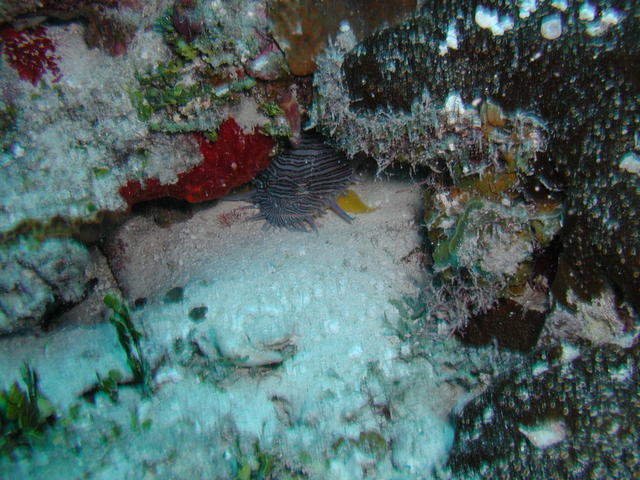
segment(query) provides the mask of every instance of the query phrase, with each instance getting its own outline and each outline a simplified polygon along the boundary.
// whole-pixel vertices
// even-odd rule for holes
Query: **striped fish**
[[[335,211],[341,218],[350,223],[353,219],[336,202],[336,197],[342,193],[352,181],[353,171],[344,154],[333,149],[324,142],[321,136],[314,134],[304,134],[299,145],[280,154],[273,158],[268,168],[259,174],[254,180],[255,189],[248,198],[259,208],[260,214],[254,218],[264,219],[268,225],[298,231],[318,230],[313,218],[324,214],[327,207]]]

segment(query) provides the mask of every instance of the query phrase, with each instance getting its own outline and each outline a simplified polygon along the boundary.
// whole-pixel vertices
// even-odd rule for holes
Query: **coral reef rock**
[[[133,203],[169,195],[195,203],[221,197],[234,187],[249,181],[267,165],[274,142],[271,137],[292,135],[288,120],[298,111],[296,92],[288,83],[276,87],[247,75],[248,70],[263,79],[289,77],[281,54],[268,34],[265,1],[257,0],[227,2],[108,0],[45,1],[35,2],[0,2],[0,212],[0,245],[13,252],[12,242],[22,234],[30,238],[73,237],[85,226],[126,212]],[[31,284],[28,302],[20,296],[3,297],[3,323],[31,318],[54,308],[48,302],[59,297],[44,282],[42,291]],[[291,99],[281,110],[277,104],[287,93]],[[2,259],[7,265],[19,257],[7,254]],[[19,262],[5,268],[10,271],[22,269]],[[80,257],[73,255],[59,259],[71,262]],[[269,57],[265,67],[261,54]],[[299,131],[299,121],[291,123]],[[13,284],[5,288],[13,293]]]
[[[637,344],[629,349],[612,346],[586,347],[581,351],[567,344],[560,347],[535,352],[525,363],[497,379],[489,389],[466,405],[456,420],[456,434],[449,464],[455,474],[454,478],[569,479],[635,478],[640,458],[637,446],[640,434],[639,424],[636,420],[640,414],[640,397],[638,387],[638,366],[640,350]]]
[[[56,303],[70,303],[79,301],[84,294],[85,282],[85,269],[89,261],[89,254],[85,247],[74,240],[59,238],[52,238],[42,241],[20,239],[13,243],[0,246],[0,333],[6,333],[33,326],[39,322],[49,307]]]
[[[485,137],[479,132],[482,121],[482,105],[488,102],[508,118],[528,118],[539,126],[528,136],[542,140],[532,144],[528,155],[532,160],[526,175],[538,179],[538,188],[562,189],[565,196],[564,223],[561,235],[564,248],[553,293],[565,305],[571,292],[586,300],[610,285],[637,309],[640,305],[640,207],[638,164],[640,69],[640,19],[632,1],[577,3],[555,2],[469,1],[444,0],[426,3],[421,13],[400,25],[379,31],[359,44],[340,40],[319,63],[321,67],[316,82],[319,94],[316,122],[322,129],[334,133],[339,144],[351,153],[362,149],[375,157],[383,168],[394,158],[438,168],[443,158],[451,171],[470,169],[479,144],[482,154],[491,153],[492,143],[522,143],[522,137]],[[489,114],[490,123],[500,127],[502,116]]]
[[[62,12],[71,12],[88,6],[111,7],[115,7],[120,3],[126,4],[132,2],[131,0],[127,1],[115,0],[27,0],[16,2],[9,0],[0,2],[0,22],[7,22],[19,17],[30,15],[40,15],[51,10]]]

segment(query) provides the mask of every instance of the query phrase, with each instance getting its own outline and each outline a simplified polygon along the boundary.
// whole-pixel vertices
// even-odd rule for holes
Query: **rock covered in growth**
[[[292,81],[282,54],[269,33],[265,11],[266,5],[263,0],[240,0],[232,2],[213,2],[197,0],[174,0],[169,8],[158,11],[159,16],[153,28],[161,33],[165,44],[170,47],[173,54],[145,70],[141,69],[136,74],[137,82],[128,90],[140,120],[146,122],[151,130],[168,133],[191,132],[213,133],[228,116],[245,117],[244,126],[252,128],[258,125],[268,134],[274,136],[290,136],[284,116],[280,110],[271,108],[281,92],[290,90]],[[275,80],[286,82],[277,86],[269,82]]]
[[[469,1],[441,0],[428,3],[421,14],[401,25],[378,32],[354,48],[344,59],[342,74],[346,80],[351,111],[365,116],[380,109],[410,118],[425,100],[436,113],[455,91],[466,105],[477,100],[489,100],[508,112],[526,112],[541,119],[549,135],[543,152],[537,152],[533,172],[548,184],[549,178],[558,174],[566,192],[565,225],[562,235],[565,252],[562,257],[554,292],[559,300],[567,303],[568,292],[572,291],[583,298],[589,298],[610,284],[636,307],[640,307],[640,179],[637,172],[640,122],[640,19],[633,1],[557,2]],[[439,135],[437,124],[427,122],[423,128]],[[454,149],[444,157],[457,155]],[[407,143],[421,149],[408,138]]]
[[[243,67],[259,54],[263,43],[273,44],[266,36],[267,23],[262,0],[244,0],[240,2],[189,2],[165,0],[145,4],[136,0],[23,2],[23,9],[4,8],[7,3],[0,1],[0,22],[19,14],[12,25],[0,25],[0,199],[0,248],[14,249],[7,244],[21,234],[71,237],[80,224],[98,221],[139,201],[170,194],[194,202],[220,197],[233,187],[251,180],[257,171],[266,168],[273,141],[266,135],[250,133],[261,127],[286,124],[283,113],[263,114],[259,107],[273,104],[283,86],[276,92],[251,90],[257,82],[245,74]],[[203,21],[201,35],[185,38],[179,37],[174,29],[161,35],[156,28],[168,4],[197,5]],[[16,328],[45,310],[53,294],[44,282],[43,289],[26,288],[30,300],[10,301],[1,322],[18,321]],[[232,116],[238,123],[220,133],[220,142],[213,142],[220,123]],[[21,264],[7,265],[21,256],[7,255],[5,271],[21,271]],[[131,26],[138,26],[132,43],[122,36]],[[103,49],[90,51],[89,33]],[[173,53],[165,44],[169,37],[175,41]],[[52,18],[57,20],[45,28],[38,23]],[[184,19],[176,13],[175,24],[184,27]],[[68,255],[60,259],[72,262],[78,256]],[[107,27],[105,15],[117,23]],[[81,26],[74,22],[81,17],[88,21]],[[167,115],[153,116],[156,107]],[[114,41],[102,42],[102,33]],[[128,26],[124,33],[117,25]],[[195,97],[203,91],[211,95]],[[13,283],[5,288],[13,293]],[[189,25],[187,31],[200,23]]]
[[[640,413],[639,367],[640,350],[637,344],[629,350],[612,346],[589,347],[575,359],[570,358],[577,352],[568,346],[535,352],[525,363],[496,381],[488,390],[465,406],[456,420],[456,433],[449,464],[458,478],[492,478],[527,479],[531,478],[572,479],[634,478],[640,458],[637,446],[640,439],[640,424],[636,421]]]
[[[0,246],[0,334],[8,333],[38,324],[49,307],[55,304],[67,304],[79,301],[83,296],[85,289],[85,270],[89,261],[89,253],[85,247],[72,239],[64,238],[51,238],[41,241],[20,238],[13,243]]]
[[[20,2],[6,1],[0,1],[0,23],[12,22],[21,29],[26,26],[35,26],[49,19],[65,22],[82,20],[86,24],[85,33],[85,40],[90,48],[99,47],[112,56],[116,56],[124,54],[135,32],[135,18],[141,9],[140,1],[136,0],[29,0]]]
[[[579,339],[586,340],[593,344],[615,344],[628,348],[632,343],[636,333],[634,328],[630,328],[634,323],[635,310],[627,303],[621,303],[615,292],[611,289],[605,289],[600,296],[593,297],[590,301],[582,301],[576,298],[571,298],[573,309],[568,308],[559,303],[555,304],[545,319],[544,328],[540,336],[540,345],[554,344],[559,340],[574,342]]]
[[[106,7],[114,7],[121,3],[132,3],[133,0],[126,1],[118,0],[24,0],[19,2],[15,2],[10,0],[0,1],[0,22],[4,23],[15,19],[29,15],[42,15],[50,10],[54,10],[64,12],[71,12],[82,8],[88,5],[94,5]]]
[[[487,168],[482,174],[469,176],[450,189],[441,188],[438,193],[425,192],[425,225],[428,238],[432,245],[433,270],[448,284],[459,286],[454,290],[458,305],[464,299],[465,309],[451,318],[450,328],[457,331],[470,342],[472,336],[461,330],[468,326],[468,320],[477,320],[487,326],[481,330],[492,330],[491,326],[504,325],[498,328],[513,338],[519,337],[523,330],[514,326],[520,321],[530,333],[528,344],[531,348],[536,342],[541,320],[548,307],[547,293],[548,277],[552,277],[552,272],[541,272],[538,267],[561,224],[561,205],[550,201],[537,203],[525,197],[515,171],[492,174],[492,168]],[[518,341],[518,351],[525,347]]]

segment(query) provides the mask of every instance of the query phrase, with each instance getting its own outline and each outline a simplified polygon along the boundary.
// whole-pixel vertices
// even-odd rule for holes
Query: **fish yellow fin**
[[[343,194],[337,197],[336,202],[341,208],[347,212],[357,214],[367,213],[372,212],[376,210],[376,208],[372,208],[366,205],[358,196],[353,190],[347,189]]]

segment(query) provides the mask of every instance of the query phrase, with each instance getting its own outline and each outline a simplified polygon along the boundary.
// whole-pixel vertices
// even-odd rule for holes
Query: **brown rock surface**
[[[334,35],[343,21],[347,21],[360,40],[380,27],[396,23],[416,8],[416,0],[403,0],[378,2],[370,0],[274,0],[269,3],[268,12],[274,36],[280,47],[284,52],[291,72],[297,75],[309,75],[316,69],[315,56],[323,49],[328,37]]]

